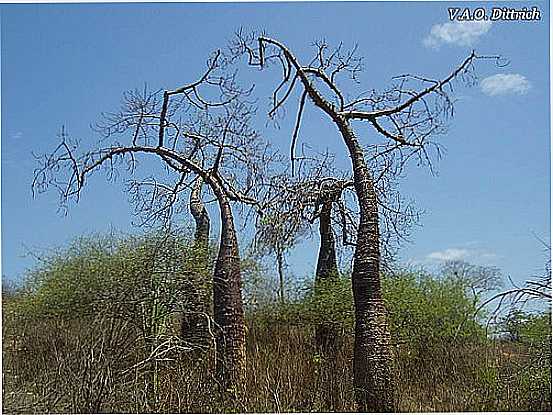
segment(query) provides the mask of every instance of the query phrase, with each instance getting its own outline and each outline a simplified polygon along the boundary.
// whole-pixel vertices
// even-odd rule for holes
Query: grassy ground
[[[229,412],[304,412],[353,411],[351,358],[352,338],[348,335],[341,336],[336,354],[330,357],[321,356],[313,346],[313,328],[282,323],[260,322],[250,319],[247,334],[247,393],[237,405],[219,399],[217,384],[212,374],[214,356],[210,351],[182,350],[168,342],[165,353],[154,360],[145,360],[147,345],[140,341],[140,333],[131,325],[107,318],[82,319],[78,321],[32,320],[17,317],[4,308],[3,375],[3,411],[10,413],[45,412],[141,412],[192,412],[196,413]],[[485,342],[460,344],[449,341],[421,344],[402,344],[395,347],[398,384],[397,395],[400,412],[458,411],[547,411],[551,409],[551,385],[550,356],[541,356],[516,343]]]

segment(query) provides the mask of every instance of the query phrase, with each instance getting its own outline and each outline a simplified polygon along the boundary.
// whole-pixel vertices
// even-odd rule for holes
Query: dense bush
[[[499,327],[504,343],[509,346],[509,350],[517,359],[512,369],[518,375],[509,380],[517,390],[522,399],[526,400],[529,410],[541,410],[551,404],[551,377],[552,357],[551,348],[552,342],[551,319],[551,309],[549,308],[543,311],[530,313],[519,309],[512,309],[503,319]]]
[[[508,340],[521,342],[531,347],[541,347],[542,344],[547,343],[551,340],[551,310],[549,309],[539,313],[532,313],[526,312],[520,309],[512,309],[502,320],[499,330]]]
[[[398,343],[408,343],[420,345],[427,345],[439,342],[482,338],[485,333],[478,319],[477,306],[470,295],[463,280],[456,279],[445,276],[434,276],[423,273],[403,273],[382,279],[385,300],[390,313],[391,329],[394,337]]]
[[[382,287],[389,314],[391,332],[395,344],[427,345],[439,341],[443,342],[467,339],[482,339],[486,333],[479,321],[482,315],[470,294],[468,287],[462,280],[419,272],[403,272],[385,276],[382,281]],[[337,279],[326,281],[315,288],[312,282],[307,282],[297,288],[303,294],[296,300],[283,305],[268,304],[264,307],[257,307],[257,316],[259,320],[279,321],[302,326],[312,326],[323,323],[327,323],[339,326],[346,334],[351,331],[353,323],[353,303],[350,280],[346,274]]]
[[[208,255],[188,240],[166,232],[158,232],[139,237],[93,236],[76,240],[67,248],[42,258],[39,266],[30,273],[23,289],[4,309],[7,325],[18,327],[12,333],[4,332],[13,339],[12,347],[14,370],[30,375],[36,386],[57,383],[54,401],[59,398],[63,409],[69,411],[97,412],[101,406],[106,382],[115,382],[114,376],[127,383],[129,374],[135,380],[141,378],[144,386],[142,396],[143,407],[154,410],[160,385],[160,375],[163,364],[167,359],[174,359],[182,352],[205,347],[202,343],[181,335],[180,322],[190,314],[204,313],[209,319],[210,281],[207,265]],[[90,385],[80,384],[77,377],[89,378]],[[71,402],[62,402],[65,396]],[[63,382],[57,378],[63,374]]]
[[[144,324],[145,315],[150,319],[162,319],[176,312],[185,312],[188,304],[198,296],[204,298],[209,291],[209,278],[205,263],[199,260],[204,254],[188,240],[166,233],[154,233],[140,237],[95,236],[77,239],[68,247],[41,259],[40,265],[29,274],[24,290],[25,294],[19,304],[22,312],[28,315],[72,319],[99,313],[133,320],[135,324]]]

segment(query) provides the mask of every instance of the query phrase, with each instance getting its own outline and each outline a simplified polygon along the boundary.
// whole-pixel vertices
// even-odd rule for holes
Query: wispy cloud
[[[466,259],[470,255],[470,251],[466,249],[449,248],[442,251],[436,251],[428,254],[426,258],[431,261],[437,261],[442,262],[454,260],[459,260]]]
[[[501,257],[497,254],[477,246],[480,243],[473,241],[453,247],[431,252],[421,257],[408,259],[407,263],[414,266],[418,266],[429,267],[430,269],[441,266],[445,262],[459,260],[468,262],[477,265],[492,266],[496,265],[498,261]]]
[[[429,35],[424,38],[423,44],[428,47],[437,49],[444,44],[466,47],[471,46],[482,36],[490,30],[492,23],[489,21],[457,21],[440,24],[437,24],[432,27]]]
[[[513,94],[523,95],[527,93],[531,87],[531,83],[522,75],[518,74],[496,74],[483,79],[480,83],[480,87],[482,92],[490,96]]]

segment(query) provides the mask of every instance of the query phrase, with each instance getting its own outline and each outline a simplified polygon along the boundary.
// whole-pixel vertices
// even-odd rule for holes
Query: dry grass
[[[278,323],[249,321],[247,352],[248,356],[247,393],[238,404],[224,401],[219,395],[217,382],[212,374],[213,356],[211,352],[193,351],[173,351],[154,361],[147,361],[132,368],[147,357],[147,345],[142,343],[136,328],[114,319],[90,318],[71,322],[25,319],[4,311],[3,374],[4,385],[3,396],[4,411],[11,413],[44,412],[78,413],[87,412],[149,413],[160,412],[226,413],[231,412],[348,412],[354,410],[353,402],[351,362],[352,338],[344,335],[335,355],[326,359],[313,348],[313,329]],[[455,344],[445,342],[425,345],[404,345],[396,348],[398,380],[397,396],[401,412],[458,411],[508,411],[549,410],[551,406],[550,379],[541,386],[526,369],[530,361],[527,352],[516,345],[493,343]]]

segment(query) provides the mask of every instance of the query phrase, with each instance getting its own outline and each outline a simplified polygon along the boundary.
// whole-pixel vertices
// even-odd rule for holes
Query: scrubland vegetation
[[[109,182],[122,177],[139,226],[162,230],[134,237],[96,236],[79,239],[66,249],[41,255],[21,288],[3,293],[3,402],[6,412],[195,412],[348,412],[546,410],[551,409],[551,311],[531,314],[515,307],[532,298],[551,306],[551,274],[494,299],[501,306],[488,316],[485,305],[500,287],[499,270],[457,262],[448,263],[434,275],[421,270],[401,269],[393,257],[419,219],[420,210],[400,192],[400,183],[412,167],[433,169],[442,152],[435,138],[446,133],[456,102],[454,88],[476,84],[476,65],[502,61],[499,56],[470,54],[440,78],[403,73],[379,91],[359,80],[364,64],[358,48],[315,41],[311,60],[295,54],[290,46],[264,34],[240,30],[220,49],[209,54],[204,71],[166,89],[126,91],[117,110],[102,113],[92,127],[93,141],[80,140],[62,127],[52,151],[38,156],[32,187],[34,194],[55,191],[62,211],[82,199],[90,177],[103,170]],[[295,275],[287,285],[284,271],[288,254],[318,229],[318,264],[310,276]],[[278,124],[289,107],[298,108],[287,126],[289,147],[286,152],[264,135],[267,118],[259,120],[257,103],[269,96],[268,119]],[[300,135],[305,117],[325,128],[338,149],[325,149],[322,136],[315,143]],[[253,83],[242,85],[244,78],[265,77],[269,91],[258,95]],[[212,235],[209,203],[217,204],[217,245]],[[193,218],[195,233],[173,227]],[[339,252],[351,260],[351,269],[339,269]],[[338,150],[348,157],[346,164],[335,161]],[[266,266],[267,258],[275,258],[277,267]]]
[[[355,410],[352,385],[353,309],[350,280],[347,273],[314,291],[312,279],[286,287],[289,294],[283,303],[272,288],[270,271],[253,257],[243,261],[247,351],[246,392],[239,400],[229,401],[214,375],[216,354],[210,332],[218,328],[208,324],[207,338],[193,337],[182,329],[182,318],[196,310],[198,295],[210,304],[211,293],[200,258],[204,256],[190,239],[158,233],[139,237],[97,236],[79,239],[68,248],[42,258],[22,288],[3,291],[3,408],[8,413],[48,412],[173,412],[317,412]],[[389,314],[397,384],[395,395],[399,411],[547,411],[551,409],[551,310],[535,313],[506,307],[496,325],[486,327],[489,315],[477,306],[491,293],[487,291],[474,298],[474,285],[482,286],[482,275],[491,270],[457,263],[448,265],[436,276],[420,271],[396,271],[383,277],[383,292]],[[333,342],[322,349],[316,346],[315,329],[322,324],[333,327]]]

